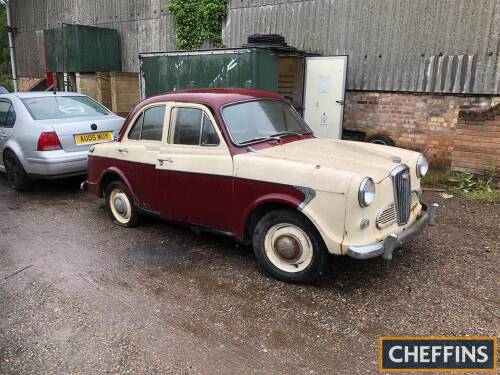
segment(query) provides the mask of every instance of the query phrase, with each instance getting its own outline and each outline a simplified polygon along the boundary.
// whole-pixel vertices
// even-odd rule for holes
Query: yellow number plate
[[[113,137],[112,132],[99,132],[101,133],[97,133],[79,134],[74,136],[76,144],[79,145],[93,143],[97,143],[111,141],[113,140]]]

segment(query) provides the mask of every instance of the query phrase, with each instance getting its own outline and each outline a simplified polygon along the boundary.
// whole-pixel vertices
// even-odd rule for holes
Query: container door
[[[347,65],[347,56],[328,56],[324,57],[306,57],[305,82],[304,107],[304,118],[316,135],[322,138],[340,139],[342,134],[342,125]]]

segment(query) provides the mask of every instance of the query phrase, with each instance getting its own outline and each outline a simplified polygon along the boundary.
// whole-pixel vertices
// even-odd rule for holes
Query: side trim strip
[[[299,186],[294,186],[295,188],[303,193],[305,197],[302,203],[298,206],[298,211],[302,211],[305,207],[311,200],[315,198],[316,194],[315,190],[311,188]]]

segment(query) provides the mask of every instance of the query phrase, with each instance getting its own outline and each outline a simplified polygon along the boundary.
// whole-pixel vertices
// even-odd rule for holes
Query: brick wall
[[[487,175],[488,169],[493,165],[497,166],[497,171],[500,171],[500,103],[494,107],[484,110],[466,110],[460,111],[452,157],[452,170],[469,172],[482,175]]]
[[[44,78],[34,78],[22,77],[18,77],[18,85],[19,91],[28,91],[42,79]]]
[[[480,108],[488,108],[500,99],[498,97],[482,96],[467,96],[424,94],[348,91],[346,95],[344,118],[344,129],[365,131],[367,135],[380,134],[388,135],[396,142],[396,146],[411,149],[425,153],[432,166],[450,168],[459,113],[460,109]]]

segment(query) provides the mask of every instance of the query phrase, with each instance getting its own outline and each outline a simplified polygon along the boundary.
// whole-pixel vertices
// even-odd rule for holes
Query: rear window
[[[106,115],[110,115],[112,113],[103,106],[89,97],[81,96],[51,96],[47,97],[43,97],[25,98],[21,99],[23,103],[35,120],[59,119],[81,117]]]

